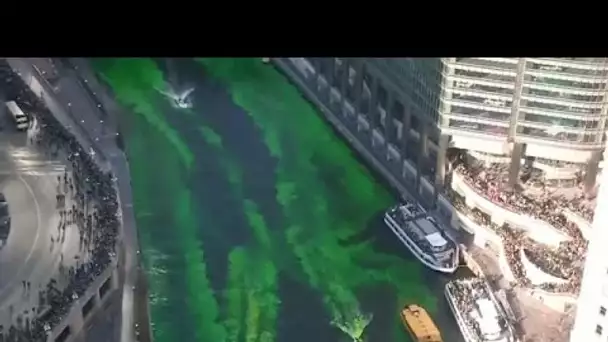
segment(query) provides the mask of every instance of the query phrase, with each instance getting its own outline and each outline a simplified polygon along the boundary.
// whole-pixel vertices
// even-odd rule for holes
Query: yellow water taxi
[[[414,342],[443,342],[441,335],[439,330],[425,309],[417,305],[413,304],[407,306],[401,310],[401,319],[406,329],[411,336]]]

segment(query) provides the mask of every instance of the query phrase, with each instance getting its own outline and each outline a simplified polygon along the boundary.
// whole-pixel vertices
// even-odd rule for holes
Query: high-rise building
[[[591,233],[582,281],[581,290],[578,300],[574,326],[570,338],[570,342],[603,341],[608,340],[608,259],[605,249],[608,242],[608,230],[606,226],[608,222],[608,211],[604,209],[608,207],[608,172],[602,172],[600,178],[600,186],[598,194],[597,207],[593,222],[593,228]]]
[[[594,184],[606,138],[608,59],[604,58],[282,58],[276,63],[318,104],[330,111],[363,142],[371,146],[370,151],[380,154],[379,159],[388,159],[391,171],[407,181],[411,176],[414,188],[436,200],[438,191],[432,191],[433,185],[440,189],[446,181],[446,151],[452,147],[472,154],[476,159],[504,163],[509,175],[508,182],[514,186],[523,165],[534,166],[549,183],[572,185],[583,179],[588,191]]]
[[[544,164],[573,163],[585,171],[587,187],[594,184],[598,165],[605,142],[606,119],[607,109],[605,100],[608,69],[605,58],[592,59],[540,58],[453,58],[444,60],[444,77],[440,127],[443,133],[451,135],[455,147],[481,151],[497,155],[504,151],[505,143],[509,144],[508,150],[512,157],[510,182],[515,183],[521,157],[532,157]]]
[[[584,192],[594,191],[606,141],[608,106],[608,58],[279,58],[276,63],[346,136],[351,143],[382,169],[385,177],[419,195],[423,202],[437,205],[438,211],[457,228],[454,211],[446,196],[460,196],[469,208],[476,209],[497,225],[504,223],[539,228],[539,216],[531,217],[529,205],[508,206],[485,193],[452,168],[454,155],[471,161],[476,166],[499,169],[500,181],[508,187],[540,184],[543,191],[547,188],[566,190],[580,200]],[[601,226],[608,223],[608,211],[598,209],[593,225],[576,320],[571,341],[606,341],[608,330],[608,258],[603,251],[608,242],[608,230]],[[562,212],[568,211],[568,220],[576,220],[581,227],[591,220],[593,202],[584,209],[563,208]],[[608,180],[599,191],[598,208],[608,207]],[[602,178],[608,179],[608,172],[603,172]]]

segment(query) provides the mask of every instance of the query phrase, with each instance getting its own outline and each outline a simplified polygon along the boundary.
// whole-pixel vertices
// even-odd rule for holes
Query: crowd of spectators
[[[530,261],[546,273],[566,280],[566,283],[547,283],[539,285],[539,288],[553,292],[562,292],[577,294],[580,289],[580,284],[583,266],[587,248],[587,241],[579,234],[560,244],[559,248],[552,248],[526,237],[524,231],[508,225],[499,226],[491,221],[488,215],[478,210],[467,207],[462,197],[450,189],[448,196],[456,209],[468,217],[480,226],[493,231],[501,238],[504,254],[510,269],[516,281],[515,285],[523,287],[532,287],[531,282],[527,275],[521,256],[522,250]]]
[[[594,215],[594,210],[589,208],[589,207],[585,202],[587,201],[582,194],[574,198],[569,199],[562,197],[554,198],[557,206],[561,208],[565,208],[575,213],[584,218],[587,222],[592,222]]]
[[[559,249],[555,250],[551,248],[543,246],[538,246],[538,243],[528,238],[522,240],[523,251],[528,260],[539,267],[543,272],[558,278],[565,279],[575,276],[577,265],[576,255]]]
[[[493,165],[489,167],[474,167],[468,166],[461,160],[456,162],[455,171],[463,178],[466,183],[487,199],[508,210],[527,215],[540,220],[546,221],[567,234],[577,234],[578,228],[572,223],[568,221],[563,213],[563,209],[568,209],[589,221],[593,219],[593,210],[589,209],[584,203],[585,199],[581,196],[574,199],[567,199],[563,197],[558,197],[544,196],[541,198],[534,198],[527,196],[514,187],[510,188],[504,186],[506,176],[500,170],[499,165]]]
[[[117,212],[119,207],[113,175],[100,169],[89,153],[83,149],[74,136],[55,119],[43,102],[36,97],[6,62],[2,61],[0,65],[0,85],[8,98],[14,99],[39,129],[36,135],[31,137],[31,142],[50,153],[66,157],[72,176],[69,181],[74,190],[73,194],[75,203],[72,214],[79,221],[80,237],[87,240],[87,257],[80,263],[67,271],[69,278],[66,286],[58,287],[56,279],[51,279],[44,290],[39,293],[39,307],[31,309],[35,314],[32,319],[21,320],[7,328],[0,326],[0,341],[29,342],[47,341],[47,335],[68,313],[73,302],[83,295],[92,282],[110,265],[115,258],[116,241],[120,223]],[[68,182],[66,173],[62,181]]]
[[[512,229],[501,229],[497,231],[502,237],[506,255],[512,266],[514,275],[522,285],[529,285],[522,268],[519,253],[522,248],[528,258],[545,272],[560,278],[569,279],[566,284],[542,284],[542,288],[558,291],[579,292],[582,269],[587,248],[587,241],[582,235],[581,230],[563,214],[563,210],[567,208],[588,220],[592,220],[594,212],[583,205],[584,198],[580,196],[573,200],[562,197],[546,197],[542,199],[528,197],[515,187],[507,188],[503,186],[506,175],[501,170],[499,165],[494,164],[486,168],[467,166],[463,158],[455,158],[455,171],[473,188],[481,195],[501,206],[512,211],[521,213],[549,223],[570,237],[568,241],[562,243],[558,249],[553,249],[547,246],[533,242],[528,239],[521,239],[522,233],[512,233]],[[473,210],[473,217],[477,222],[496,230],[497,226],[491,223],[488,217],[480,212]]]

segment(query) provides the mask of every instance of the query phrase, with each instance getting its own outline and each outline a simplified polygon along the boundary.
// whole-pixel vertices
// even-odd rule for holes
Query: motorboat
[[[194,87],[189,88],[184,91],[178,93],[174,91],[172,87],[168,84],[168,91],[161,90],[157,89],[160,93],[167,97],[171,101],[172,107],[180,109],[188,109],[193,107],[192,100],[190,96],[195,89]]]

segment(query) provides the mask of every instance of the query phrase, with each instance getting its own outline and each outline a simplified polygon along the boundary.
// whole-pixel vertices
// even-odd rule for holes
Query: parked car
[[[0,192],[0,230],[6,230],[10,229],[10,221],[11,223],[10,216],[8,210],[8,204],[5,197],[3,193]]]
[[[10,228],[11,219],[8,210],[8,205],[0,205],[0,230],[6,230]]]

